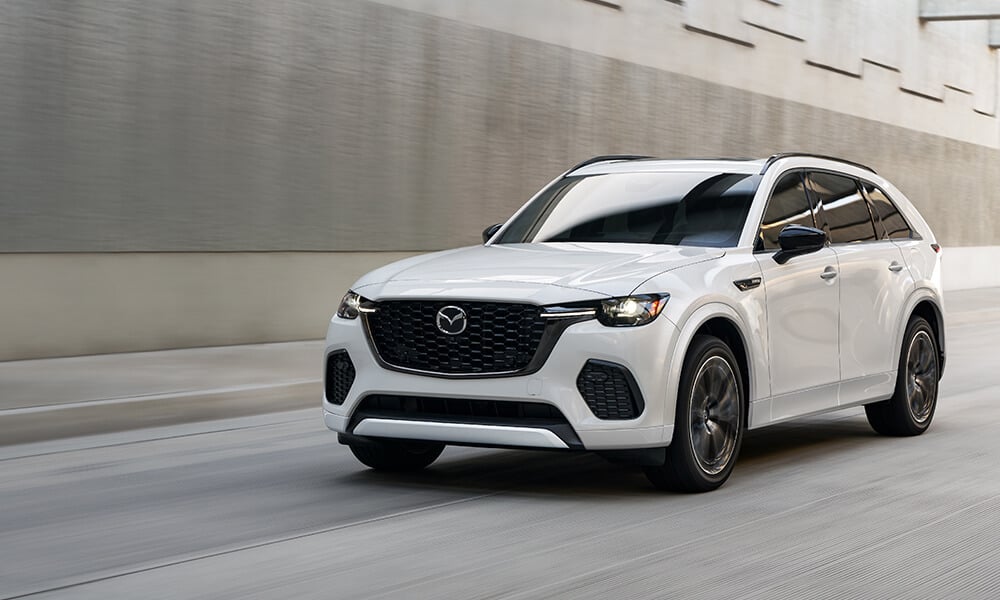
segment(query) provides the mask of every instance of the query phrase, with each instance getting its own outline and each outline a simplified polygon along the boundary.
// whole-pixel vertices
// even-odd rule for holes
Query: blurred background
[[[791,150],[827,153],[871,165],[901,188],[928,219],[945,249],[945,284],[948,290],[1000,284],[1000,203],[1000,129],[997,118],[999,30],[986,2],[948,0],[281,0],[2,0],[0,15],[0,360],[320,338],[342,294],[361,272],[412,253],[479,243],[482,228],[505,218],[547,182],[577,160],[604,153],[638,153],[664,157],[761,156]]]
[[[1000,598],[1000,478],[1000,372],[995,355],[1000,323],[1000,123],[997,119],[1000,0],[0,0],[0,573],[0,600],[19,598],[297,598],[971,598]],[[629,153],[669,157],[763,157],[781,151],[821,152],[872,165],[911,198],[943,244],[948,361],[934,426],[918,439],[875,436],[860,407],[748,432],[734,477],[717,493],[695,496],[655,493],[639,471],[587,455],[453,447],[425,474],[377,474],[363,468],[321,423],[323,336],[342,295],[362,272],[415,253],[480,243],[482,229],[506,217],[567,167],[596,154]]]

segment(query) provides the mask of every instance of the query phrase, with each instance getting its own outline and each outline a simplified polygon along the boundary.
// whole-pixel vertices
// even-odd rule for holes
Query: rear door
[[[845,404],[891,394],[895,379],[891,373],[896,367],[892,363],[899,312],[913,283],[900,250],[889,238],[856,179],[840,174],[817,171],[806,173],[807,185],[817,209],[817,218],[828,234],[839,265],[841,311],[839,320],[841,388],[840,403]]]

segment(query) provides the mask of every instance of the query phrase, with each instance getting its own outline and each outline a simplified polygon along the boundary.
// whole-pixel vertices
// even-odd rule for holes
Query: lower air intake
[[[325,390],[327,401],[338,406],[344,402],[354,381],[356,374],[355,368],[346,350],[332,352],[327,357],[325,376]]]
[[[577,377],[577,388],[587,405],[597,418],[609,420],[627,420],[637,418],[645,408],[643,400],[633,376],[624,366],[610,362],[591,359],[587,362]]]

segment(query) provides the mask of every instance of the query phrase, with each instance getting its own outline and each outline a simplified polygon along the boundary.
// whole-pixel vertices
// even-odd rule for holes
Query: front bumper
[[[536,372],[523,376],[473,379],[451,379],[393,371],[379,365],[370,348],[360,320],[347,320],[333,317],[328,328],[326,354],[346,349],[355,367],[356,375],[343,403],[336,406],[324,398],[324,422],[331,430],[355,435],[430,440],[469,445],[542,448],[572,448],[576,445],[544,428],[420,420],[375,418],[351,419],[361,400],[370,395],[397,395],[476,400],[538,402],[555,406],[565,417],[585,450],[597,450],[657,447],[668,445],[672,437],[674,406],[665,407],[668,387],[678,384],[668,380],[668,362],[678,338],[676,326],[663,317],[643,327],[608,328],[593,320],[572,325],[563,332],[543,366]],[[589,408],[576,387],[577,376],[589,358],[621,364],[630,371],[645,401],[644,411],[636,418],[627,420],[599,419]]]

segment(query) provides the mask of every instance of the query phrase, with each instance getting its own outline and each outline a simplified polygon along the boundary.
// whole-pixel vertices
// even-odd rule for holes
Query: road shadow
[[[612,463],[593,453],[577,452],[464,449],[458,450],[449,448],[436,463],[426,470],[415,473],[386,473],[369,470],[359,464],[356,470],[337,478],[338,484],[383,488],[429,488],[486,494],[496,492],[524,494],[541,497],[593,496],[627,498],[659,497],[665,493],[652,488],[639,467]],[[832,453],[851,451],[861,446],[878,444],[883,439],[872,431],[862,415],[852,414],[808,418],[748,432],[735,471],[740,478],[776,468],[805,468]]]
[[[341,478],[341,482],[356,485],[382,487],[433,487],[437,489],[486,494],[497,492],[515,493],[545,496],[587,495],[600,496],[636,496],[647,492],[649,487],[640,468],[631,466],[612,464],[593,453],[507,450],[476,450],[474,456],[455,456],[454,449],[448,449],[436,463],[427,469],[414,473],[389,473],[372,471],[359,465],[357,471]]]
[[[868,424],[862,413],[853,415],[835,415],[800,419],[747,432],[737,468],[766,463],[799,459],[804,460],[818,453],[835,452],[840,449],[875,443],[884,438],[875,433]]]

